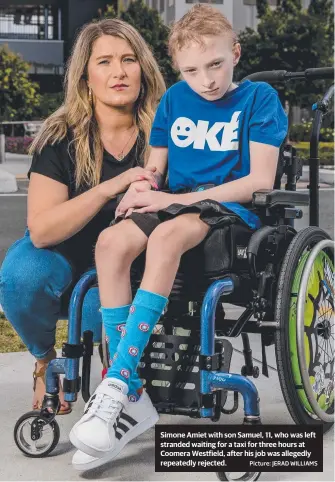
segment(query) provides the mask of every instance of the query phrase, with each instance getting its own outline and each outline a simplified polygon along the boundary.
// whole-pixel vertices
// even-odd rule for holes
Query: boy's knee
[[[117,228],[114,225],[113,227],[109,227],[103,230],[99,235],[96,243],[95,250],[96,253],[108,251],[109,252],[113,246],[113,244],[116,244],[120,238],[120,233],[117,232],[119,231],[113,228]]]
[[[149,238],[147,252],[159,251],[163,253],[175,252],[181,249],[180,242],[181,238],[178,233],[181,228],[175,222],[167,221],[167,222],[160,224],[153,232]]]
[[[166,241],[172,237],[177,235],[178,233],[177,227],[175,222],[167,221],[158,226],[153,232],[149,238],[149,242],[156,241],[154,240],[164,242],[166,239]],[[174,221],[176,220],[171,220]]]
[[[102,256],[104,260],[108,259],[119,260],[129,259],[131,261],[137,257],[142,252],[145,247],[143,240],[142,232],[139,237],[136,231],[138,227],[130,226],[123,222],[115,226],[110,227],[101,232],[98,238],[95,249],[96,257]]]

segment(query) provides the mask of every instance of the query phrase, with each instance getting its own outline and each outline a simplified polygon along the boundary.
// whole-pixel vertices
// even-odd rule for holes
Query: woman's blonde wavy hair
[[[142,73],[141,88],[140,94],[134,107],[134,120],[144,139],[144,146],[141,154],[147,161],[149,148],[148,144],[151,127],[158,101],[165,91],[165,83],[158,66],[149,47],[134,27],[119,19],[107,19],[88,24],[83,27],[76,40],[69,60],[64,84],[65,88],[65,96],[63,104],[50,116],[44,122],[38,134],[30,147],[30,154],[40,153],[45,145],[60,142],[71,131],[74,146],[76,170],[75,176],[77,188],[84,183],[90,186],[99,185],[103,159],[103,146],[99,132],[99,127],[94,116],[93,107],[89,97],[89,90],[87,84],[87,66],[92,50],[94,42],[103,35],[110,35],[124,39],[130,44],[140,64]]]

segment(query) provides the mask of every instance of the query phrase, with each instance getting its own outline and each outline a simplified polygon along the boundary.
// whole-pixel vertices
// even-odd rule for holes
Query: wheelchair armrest
[[[309,205],[309,193],[304,193],[297,191],[275,190],[260,190],[253,193],[253,198],[252,203],[254,207],[260,207],[271,208],[280,205]]]

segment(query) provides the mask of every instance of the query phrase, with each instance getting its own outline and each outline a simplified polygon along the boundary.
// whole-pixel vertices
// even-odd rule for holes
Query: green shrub
[[[319,148],[319,152],[318,150],[320,161],[320,165],[334,165],[334,142],[327,142],[329,143],[323,142],[325,143],[320,143]],[[297,150],[298,156],[304,158],[304,164],[309,164],[310,149],[309,142],[301,142],[293,145]]]
[[[29,120],[33,118],[34,109],[38,106],[40,101],[39,86],[37,82],[32,82],[29,76],[30,65],[21,58],[21,55],[11,51],[6,44],[0,46],[0,113],[3,120],[11,121],[14,120]]]
[[[310,141],[312,126],[312,121],[305,122],[298,124],[293,124],[290,128],[289,133],[289,137],[292,142],[299,142]],[[330,127],[322,127],[320,131],[320,142],[334,142],[335,138],[334,139],[335,134],[334,130]]]
[[[53,113],[60,107],[64,99],[64,95],[62,91],[58,93],[48,93],[42,94],[40,98],[40,102],[39,106],[35,108],[34,114],[35,118],[40,119],[44,119],[48,117]]]

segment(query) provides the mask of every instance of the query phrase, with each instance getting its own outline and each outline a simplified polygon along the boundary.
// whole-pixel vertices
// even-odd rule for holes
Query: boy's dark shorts
[[[180,204],[173,204],[163,210],[159,211],[156,213],[138,213],[134,212],[126,219],[130,219],[149,237],[158,225],[166,221],[174,218],[180,215],[190,213],[199,213],[200,219],[204,222],[211,228],[208,234],[212,231],[212,229],[237,223],[245,224],[238,215],[231,211],[221,204],[215,201],[206,199],[187,206]],[[110,223],[114,225],[124,219],[123,217],[118,217]]]
[[[132,213],[129,217],[144,233],[147,237],[151,237],[150,236],[154,230],[161,222],[157,214],[158,213],[138,213],[134,212],[136,213]]]

